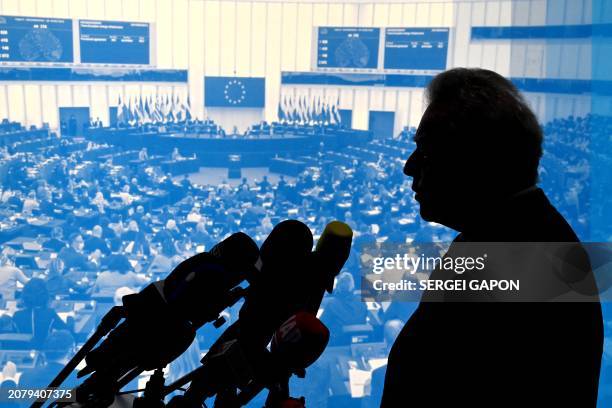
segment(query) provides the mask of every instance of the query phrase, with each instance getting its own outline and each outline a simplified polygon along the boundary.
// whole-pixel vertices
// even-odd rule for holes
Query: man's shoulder
[[[17,275],[19,272],[20,274],[20,269],[16,267],[7,265],[3,266],[0,266],[0,274],[5,275]]]
[[[524,229],[538,239],[533,241],[564,242],[578,242],[579,240],[573,229],[565,218],[549,200],[541,189],[537,189],[533,196],[529,198],[525,207],[523,216],[525,221],[523,224]]]
[[[578,238],[574,231],[567,221],[548,199],[542,190],[538,188],[532,191],[514,199],[501,209],[489,214],[485,224],[470,233],[462,233],[457,237],[457,241],[470,242],[579,242]]]

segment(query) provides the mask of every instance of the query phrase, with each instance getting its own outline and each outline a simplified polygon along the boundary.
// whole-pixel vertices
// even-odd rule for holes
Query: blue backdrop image
[[[361,296],[361,246],[374,242],[451,242],[458,232],[422,219],[403,165],[416,148],[414,137],[427,102],[424,90],[438,71],[461,66],[487,67],[512,80],[534,110],[544,138],[538,185],[584,242],[612,241],[610,132],[612,128],[609,9],[606,1],[487,1],[289,2],[192,0],[147,2],[123,0],[116,9],[113,2],[1,2],[0,41],[0,389],[45,386],[91,335],[103,316],[124,297],[166,277],[182,261],[209,249],[235,231],[244,231],[260,246],[276,224],[287,219],[299,219],[309,227],[316,243],[329,221],[344,220],[354,231],[353,251],[316,315],[331,331],[330,343],[319,360],[307,369],[305,379],[291,379],[291,395],[305,397],[308,408],[366,408],[379,407],[387,360],[394,339],[419,305],[408,302],[364,302]],[[199,367],[210,346],[239,316],[241,301],[221,313],[228,321],[218,329],[208,324],[199,329],[190,348],[165,368],[166,384]],[[612,307],[603,301],[604,341],[598,407],[612,406]],[[153,372],[143,372],[123,390],[143,389]],[[267,393],[262,391],[247,407],[262,408]],[[67,388],[82,383],[73,372],[64,383]]]

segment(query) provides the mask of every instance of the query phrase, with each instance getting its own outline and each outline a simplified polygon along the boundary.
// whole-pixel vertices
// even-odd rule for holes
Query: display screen
[[[449,28],[385,28],[384,69],[412,70],[446,70],[448,48]]]
[[[378,66],[378,61],[380,37],[380,28],[336,27],[318,27],[317,68],[344,68],[367,69],[376,69]]]
[[[149,23],[90,20],[79,20],[79,26],[81,63],[123,64],[133,64],[146,65],[150,64],[150,30]]]
[[[74,62],[72,27],[72,20],[68,19],[10,16],[0,16],[0,61],[7,62],[27,62],[70,63]]]

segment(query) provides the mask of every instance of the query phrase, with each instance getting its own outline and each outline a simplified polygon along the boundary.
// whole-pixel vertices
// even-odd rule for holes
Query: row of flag
[[[140,125],[150,123],[175,123],[192,119],[191,104],[189,94],[184,100],[177,95],[167,95],[147,96],[142,96],[138,95],[122,98],[119,96],[117,107],[117,123],[129,124],[131,126]]]
[[[339,95],[336,99],[331,100],[320,95],[301,95],[285,94],[280,97],[278,111],[279,121],[287,123],[310,123],[323,124],[327,123],[334,124],[340,124],[341,120],[341,116],[339,110]]]

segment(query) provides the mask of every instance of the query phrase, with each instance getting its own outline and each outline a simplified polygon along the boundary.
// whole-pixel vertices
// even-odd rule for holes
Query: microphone
[[[89,403],[99,406],[107,406],[111,404],[117,391],[143,371],[162,368],[185,351],[193,341],[197,328],[212,320],[218,328],[224,321],[218,315],[226,308],[232,305],[244,295],[244,290],[237,285],[252,275],[259,256],[259,249],[253,240],[244,233],[236,233],[216,245],[208,252],[198,254],[182,262],[163,280],[150,284],[139,293],[125,296],[122,300],[123,305],[115,310],[112,323],[106,323],[104,332],[97,331],[87,343],[87,349],[80,351],[53,381],[52,386],[58,386],[84,357],[87,366],[78,373],[78,377],[93,373],[76,390],[77,402]],[[90,350],[109,331],[108,335],[97,348]],[[121,317],[125,320],[115,328]]]
[[[251,273],[259,254],[257,246],[253,240],[244,233],[235,233],[214,247],[208,252],[198,254],[182,262],[170,273],[166,279],[149,285],[138,294],[128,295],[123,298],[123,303],[126,309],[126,321],[110,334],[104,342],[87,356],[86,361],[89,369],[81,371],[80,376],[107,364],[116,354],[124,358],[133,359],[138,356],[139,362],[145,370],[150,370],[170,362],[189,346],[195,336],[195,330],[205,323],[217,319],[221,311],[227,307],[227,303],[234,303],[238,300],[231,291]]]
[[[310,292],[309,302],[305,308],[315,315],[320,307],[325,292],[332,294],[334,283],[336,277],[341,271],[349,256],[352,243],[353,231],[347,224],[339,221],[333,221],[327,224],[317,243],[315,250],[312,255],[313,258],[311,268],[314,272],[317,278],[309,290]]]
[[[259,349],[268,345],[274,332],[293,312],[293,306],[296,300],[295,295],[304,281],[304,277],[308,271],[308,260],[313,247],[313,238],[310,229],[303,223],[296,220],[287,220],[277,224],[263,243],[260,250],[261,258],[260,271],[252,282],[239,313],[240,329],[240,336],[250,348]]]
[[[316,322],[321,322],[315,317],[320,307],[325,291],[332,293],[335,277],[339,274],[350,254],[353,232],[348,225],[339,221],[333,221],[327,225],[317,243],[315,250],[311,256],[312,262],[310,267],[317,279],[306,280],[304,284],[310,282],[311,286],[305,288],[304,293],[305,300],[296,316],[301,316],[302,325],[310,324],[316,326]],[[303,408],[305,404],[304,398],[297,399],[289,397],[289,379],[293,373],[302,379],[305,375],[305,368],[315,362],[322,354],[329,339],[329,332],[326,327],[327,337],[320,350],[313,348],[309,350],[293,350],[292,355],[306,357],[305,352],[311,351],[312,360],[302,360],[302,368],[289,373],[285,373],[283,378],[279,379],[272,386],[266,385],[269,390],[265,408],[286,408],[290,407]],[[282,359],[292,363],[292,359],[285,355]],[[300,365],[294,363],[294,367],[300,367]],[[274,338],[272,345],[274,351]],[[287,323],[282,326],[287,327]],[[308,320],[308,318],[317,320]]]
[[[306,225],[296,220],[286,220],[275,226],[260,248],[259,271],[251,277],[244,303],[239,311],[239,319],[226,330],[211,347],[208,353],[201,361],[203,365],[191,373],[167,387],[167,394],[191,381],[191,385],[184,395],[185,399],[196,403],[218,393],[224,389],[246,385],[258,374],[259,367],[265,366],[267,347],[275,331],[291,314],[287,309],[292,303],[291,294],[294,286],[293,277],[299,268],[304,268],[308,257],[312,250],[313,242],[312,234]],[[233,365],[228,363],[217,363],[231,358],[234,365],[238,364],[241,368],[235,370],[244,375],[237,377],[225,369]]]
[[[305,310],[316,315],[326,291],[331,294],[335,278],[340,272],[350,253],[353,232],[347,224],[339,221],[330,222],[325,228],[313,252],[312,249],[312,236],[307,226],[299,221],[289,220],[277,225],[261,247],[261,255],[262,265],[260,273],[250,289],[240,313],[241,335],[253,341],[251,334],[258,333],[259,339],[256,343],[261,347],[266,347],[276,329],[292,315],[301,310]]]
[[[315,316],[307,312],[301,311],[292,316],[280,326],[274,335],[271,344],[269,372],[266,376],[271,382],[265,383],[255,382],[244,388],[236,397],[235,406],[244,406],[266,387],[270,388],[270,393],[266,402],[266,408],[278,408],[295,404],[304,404],[303,399],[296,399],[289,396],[288,383],[290,376],[294,374],[302,378],[305,374],[305,369],[315,362],[323,353],[329,341],[330,333],[327,327]]]
[[[271,344],[271,353],[278,362],[285,366],[288,372],[297,374],[312,364],[318,359],[325,349],[329,341],[330,333],[328,328],[315,316],[309,313],[301,311],[292,316],[278,328],[273,337]]]
[[[274,404],[265,407],[280,406],[291,403],[297,403],[301,400],[288,397],[288,385],[283,385],[283,381],[287,380],[293,374],[302,375],[305,369],[318,359],[325,349],[329,340],[329,330],[319,319],[307,312],[299,312],[291,317],[278,328],[272,337],[271,351],[264,350],[267,361],[265,378],[269,378],[269,382],[262,382],[252,379],[252,366],[246,357],[239,342],[235,340],[227,341],[219,351],[209,357],[207,361],[208,365],[196,369],[201,380],[206,376],[208,381],[214,381],[224,391],[223,385],[229,384],[240,387],[242,391],[237,395],[232,388],[216,396],[215,407],[219,408],[239,407],[245,405],[266,387],[273,387],[277,391],[274,395]],[[168,408],[189,408],[201,406],[201,400],[194,399],[188,392],[183,396],[176,396],[168,403]],[[214,373],[206,372],[211,367],[215,367]]]
[[[202,359],[203,366],[184,378],[168,386],[169,392],[191,381],[191,385],[181,400],[190,400],[193,405],[215,394],[248,386],[253,381],[266,384],[272,383],[269,367],[272,363],[266,348],[277,329],[293,315],[301,311],[315,317],[325,292],[332,290],[335,276],[339,273],[349,255],[353,232],[346,224],[336,221],[327,225],[313,253],[312,250],[312,236],[308,227],[299,221],[289,220],[277,225],[260,248],[260,272],[253,279],[239,314],[239,320],[226,330],[212,347],[208,355]],[[232,370],[242,373],[244,377],[220,381],[224,377],[214,360],[218,361],[219,353],[230,357],[236,361],[241,361],[241,368]]]

